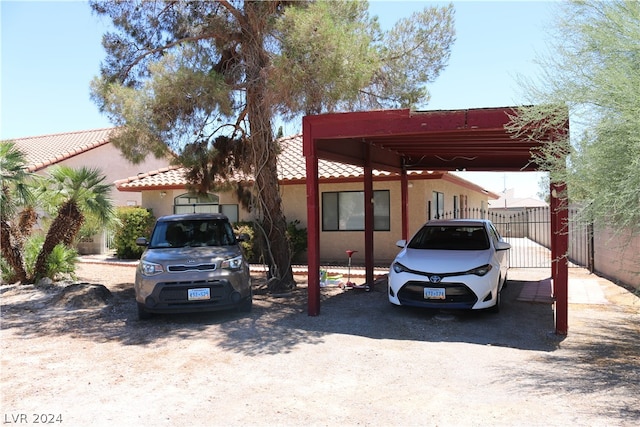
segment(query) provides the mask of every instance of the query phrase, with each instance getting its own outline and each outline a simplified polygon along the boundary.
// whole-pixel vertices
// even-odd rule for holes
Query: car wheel
[[[252,308],[252,293],[251,295],[238,305],[237,310],[240,312],[247,313],[251,312]]]
[[[152,317],[152,313],[148,312],[145,308],[143,304],[139,303],[137,303],[138,317],[139,320],[147,320],[151,318]]]
[[[491,313],[498,313],[500,312],[501,304],[501,299],[502,289],[499,288],[499,284],[498,287],[496,299],[496,301],[495,305],[490,308],[489,309]]]

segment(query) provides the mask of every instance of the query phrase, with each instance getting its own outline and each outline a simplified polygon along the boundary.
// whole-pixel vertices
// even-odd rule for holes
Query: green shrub
[[[264,253],[266,248],[261,231],[257,225],[253,222],[238,222],[234,224],[234,231],[236,235],[244,233],[250,236],[250,242],[241,242],[246,258],[252,263],[264,263],[265,258]],[[301,221],[295,220],[288,223],[287,228],[287,237],[289,240],[291,251],[291,255],[293,260],[299,257],[307,248],[307,240],[308,234],[306,228],[298,228]]]
[[[116,214],[118,219],[119,224],[116,228],[114,236],[114,244],[117,257],[123,259],[139,259],[145,248],[137,245],[135,241],[139,237],[149,237],[151,233],[155,220],[151,210],[139,207],[119,207]]]
[[[15,282],[15,274],[13,270],[10,266],[6,261],[4,257],[0,257],[0,275],[1,283],[4,284],[11,283]]]
[[[299,256],[307,250],[308,237],[308,233],[306,228],[297,228],[300,224],[300,220],[295,220],[288,223],[287,228],[287,236],[289,240],[291,250],[291,254],[292,260],[297,261],[301,261]]]
[[[247,234],[250,239],[246,242],[240,242],[240,246],[242,247],[245,256],[247,260],[251,263],[257,263],[259,251],[255,251],[254,245],[255,227],[253,222],[238,222],[233,225],[234,232],[236,236],[240,234]]]
[[[45,276],[53,280],[57,280],[63,277],[67,276],[75,278],[75,270],[78,257],[78,252],[73,248],[66,247],[62,244],[57,244],[47,259]]]
[[[43,276],[55,281],[65,277],[75,278],[75,270],[78,259],[78,252],[73,248],[68,247],[60,242],[53,250],[47,259],[45,264],[46,270]],[[45,239],[44,235],[38,234],[34,234],[26,240],[24,248],[24,257],[25,267],[29,276],[33,276],[36,260],[39,254]]]

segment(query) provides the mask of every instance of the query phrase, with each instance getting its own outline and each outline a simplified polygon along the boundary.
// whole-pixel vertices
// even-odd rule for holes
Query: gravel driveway
[[[258,292],[250,315],[232,312],[189,315],[158,316],[150,321],[137,321],[132,289],[133,267],[82,263],[78,281],[105,285],[113,295],[105,300],[83,305],[61,298],[59,285],[46,290],[8,285],[2,286],[2,422],[26,425],[46,421],[65,426],[114,425],[158,426],[263,425],[396,425],[481,426],[485,425],[596,426],[635,426],[640,424],[640,299],[623,288],[599,279],[608,304],[569,304],[569,336],[555,337],[552,305],[522,302],[516,299],[527,280],[540,280],[548,272],[533,270],[510,271],[511,280],[504,294],[504,307],[500,313],[444,312],[399,308],[388,304],[384,279],[370,292],[322,288],[321,316],[307,316],[305,283],[288,298],[275,298]],[[576,275],[587,275],[582,269],[570,269],[570,286]],[[260,277],[255,280],[256,289],[260,289]]]

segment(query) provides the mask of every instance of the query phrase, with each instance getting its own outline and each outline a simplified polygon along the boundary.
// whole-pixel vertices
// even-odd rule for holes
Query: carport
[[[305,116],[303,120],[303,148],[306,161],[307,190],[308,266],[308,315],[315,316],[320,315],[320,199],[318,178],[318,161],[322,159],[360,166],[364,169],[365,229],[364,233],[365,259],[365,279],[367,284],[373,285],[374,254],[373,213],[373,169],[399,174],[401,185],[402,239],[408,238],[408,171],[535,171],[539,168],[532,160],[531,152],[540,149],[540,143],[526,139],[515,139],[504,128],[518,107],[493,108],[437,111],[385,110]],[[553,261],[551,274],[554,286],[555,308],[555,329],[557,334],[566,335],[568,328],[568,265],[566,255],[568,248],[568,236],[565,231],[568,219],[564,185],[551,184],[551,249]],[[568,134],[568,119],[564,129],[558,129],[560,134]]]

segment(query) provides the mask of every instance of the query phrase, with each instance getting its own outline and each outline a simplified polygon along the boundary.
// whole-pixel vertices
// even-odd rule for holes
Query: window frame
[[[176,214],[201,213],[224,213],[228,218],[230,223],[235,223],[239,221],[239,204],[219,204],[220,198],[217,194],[209,193],[205,195],[200,195],[193,193],[184,193],[173,198],[173,213]],[[177,203],[180,199],[188,201],[190,203]]]
[[[321,226],[323,232],[327,232],[364,231],[364,191],[352,190],[346,191],[330,191],[322,192],[321,198],[322,202],[321,211]],[[374,206],[374,231],[378,231],[382,232],[391,230],[391,199],[390,190],[373,190]],[[360,193],[361,200],[354,199],[351,203],[354,203],[356,211],[347,217],[343,216],[346,211],[341,212],[341,197],[348,197],[347,195],[357,196]],[[361,227],[348,228],[347,223],[351,220],[356,221],[356,224],[361,224]],[[343,205],[349,200],[342,200]],[[380,213],[380,209],[387,211]],[[330,205],[335,204],[334,208]]]

